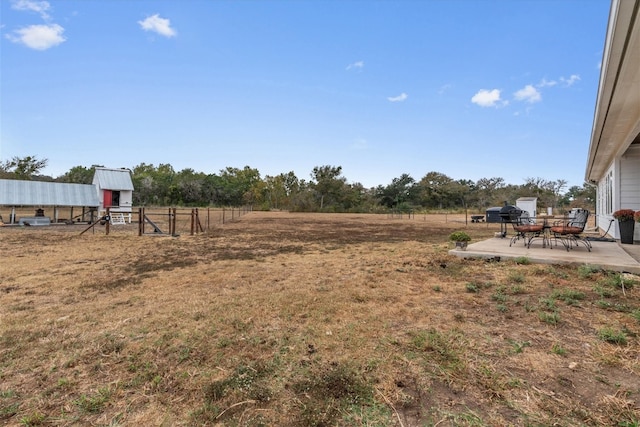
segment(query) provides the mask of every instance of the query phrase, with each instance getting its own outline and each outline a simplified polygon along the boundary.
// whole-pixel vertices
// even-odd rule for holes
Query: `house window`
[[[610,216],[613,212],[613,173],[611,170],[607,175],[605,179],[605,213]]]
[[[112,191],[112,195],[111,206],[115,207],[119,207],[120,205],[120,191]]]

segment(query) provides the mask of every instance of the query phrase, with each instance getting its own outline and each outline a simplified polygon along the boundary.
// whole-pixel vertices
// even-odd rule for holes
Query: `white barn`
[[[95,186],[100,204],[99,208],[101,216],[105,214],[108,207],[112,214],[121,214],[131,222],[133,192],[134,188],[131,178],[131,171],[127,169],[112,169],[100,167],[96,167],[93,182],[94,187]]]
[[[604,49],[600,78],[585,176],[586,181],[597,187],[596,218],[599,227],[606,229],[613,219],[612,213],[619,209],[627,209],[640,210],[640,0],[612,0]],[[615,222],[608,232],[615,238],[619,240],[619,230]],[[635,227],[634,241],[640,240],[640,227]]]

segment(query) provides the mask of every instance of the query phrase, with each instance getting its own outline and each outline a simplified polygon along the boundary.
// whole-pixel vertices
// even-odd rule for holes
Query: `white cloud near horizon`
[[[150,16],[143,20],[138,22],[142,29],[146,31],[151,31],[161,35],[169,38],[178,35],[175,29],[171,28],[170,19],[161,18],[158,13],[154,15]]]
[[[35,12],[39,14],[43,20],[47,21],[50,19],[50,15],[48,13],[50,6],[49,2],[45,1],[21,0],[14,0],[12,3],[12,9],[22,11],[30,11]]]
[[[354,69],[359,71],[363,69],[364,65],[364,61],[357,61],[353,63],[348,65],[345,70],[349,70]]]
[[[63,36],[64,28],[57,24],[50,24],[48,25],[33,25],[16,30],[13,33],[5,35],[7,39],[15,43],[22,44],[32,49],[39,50],[45,50],[63,43],[67,39]]]
[[[399,95],[394,97],[387,97],[388,101],[393,102],[401,102],[405,101],[408,97],[408,95],[404,92]]]
[[[540,102],[542,99],[540,92],[532,85],[528,85],[514,93],[514,98],[519,101],[522,101],[530,103]]]
[[[476,104],[482,107],[493,107],[501,102],[501,91],[497,89],[490,90],[482,89],[471,98],[472,103]],[[503,102],[506,104],[506,101]]]

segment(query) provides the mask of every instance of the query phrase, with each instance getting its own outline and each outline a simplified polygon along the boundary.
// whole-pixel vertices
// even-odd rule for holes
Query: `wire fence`
[[[252,206],[244,206],[242,207],[216,208],[153,208],[139,207],[137,213],[138,231],[138,235],[153,234],[161,234],[176,235],[189,233],[191,235],[207,232],[212,228],[235,220],[252,211]],[[113,224],[113,217],[111,221]]]

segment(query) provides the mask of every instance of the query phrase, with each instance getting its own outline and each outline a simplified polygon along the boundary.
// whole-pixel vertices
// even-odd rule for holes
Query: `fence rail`
[[[207,232],[213,227],[217,225],[222,225],[228,222],[233,221],[252,211],[252,206],[244,206],[237,208],[167,208],[163,209],[142,207],[138,208],[138,235],[153,234],[161,234],[176,235],[187,232],[191,235]]]

